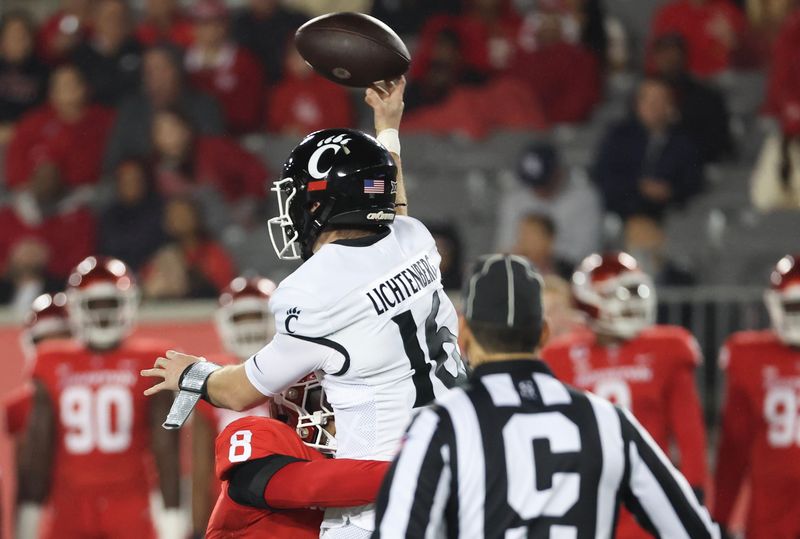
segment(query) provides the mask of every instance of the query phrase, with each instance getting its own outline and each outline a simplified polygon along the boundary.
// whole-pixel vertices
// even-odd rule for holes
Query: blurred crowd
[[[752,197],[758,207],[800,206],[800,6],[796,0],[670,0],[655,11],[644,48],[631,44],[624,24],[606,13],[602,0],[342,0],[338,2],[245,0],[234,10],[222,0],[144,0],[133,6],[125,0],[60,0],[60,8],[42,21],[23,9],[3,11],[0,21],[0,147],[5,155],[0,176],[0,302],[26,307],[38,293],[58,290],[69,269],[89,253],[119,256],[140,275],[147,298],[213,297],[240,270],[220,239],[229,224],[249,228],[264,216],[265,199],[280,163],[268,163],[241,144],[248,135],[274,133],[297,137],[323,127],[357,126],[359,96],[314,74],[291,45],[295,29],[323,8],[368,11],[396,29],[410,45],[412,56],[403,133],[429,133],[480,139],[497,130],[538,131],[589,121],[612,77],[623,72],[640,76],[628,117],[607,127],[589,174],[566,165],[553,145],[537,142],[518,161],[516,189],[500,202],[497,246],[527,255],[546,273],[566,276],[580,258],[599,248],[601,224],[606,211],[620,217],[625,245],[664,284],[691,284],[692,276],[663,257],[663,216],[704,189],[704,165],[736,158],[727,105],[712,80],[728,70],[759,69],[770,73],[762,111],[777,118],[781,132],[767,142],[758,167],[767,170]],[[449,286],[459,286],[459,237],[445,225],[436,236],[454,264]]]

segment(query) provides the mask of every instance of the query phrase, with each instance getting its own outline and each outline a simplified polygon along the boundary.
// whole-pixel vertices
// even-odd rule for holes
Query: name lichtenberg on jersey
[[[430,284],[438,281],[439,277],[438,271],[431,263],[428,255],[424,255],[422,258],[403,269],[394,276],[382,282],[365,294],[373,306],[377,315],[381,315],[405,300],[423,290]],[[393,302],[387,289],[394,296]]]

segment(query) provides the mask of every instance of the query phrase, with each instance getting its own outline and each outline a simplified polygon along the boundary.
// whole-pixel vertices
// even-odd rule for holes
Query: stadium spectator
[[[437,104],[446,99],[457,86],[462,85],[477,84],[485,82],[486,77],[466,64],[464,60],[461,48],[461,40],[456,30],[451,27],[443,27],[434,38],[429,55],[427,67],[424,71],[418,71],[418,76],[410,80],[404,99],[407,112],[420,107]]]
[[[91,8],[92,0],[61,0],[61,9],[53,14],[41,25],[38,36],[38,50],[40,57],[50,64],[56,64],[68,58],[72,51],[85,39],[91,34]]]
[[[8,260],[17,243],[34,237],[48,246],[50,254],[47,266],[47,272],[55,278],[64,279],[79,261],[93,252],[95,247],[95,221],[91,213],[81,203],[79,194],[70,194],[57,169],[51,163],[38,167],[24,188],[16,191],[12,196],[11,203],[0,210],[0,268],[8,268]]]
[[[434,2],[427,0],[373,0],[371,14],[385,23],[401,35],[416,34],[426,21],[434,16],[441,14],[456,15],[462,7],[462,2],[458,0],[441,0]]]
[[[193,36],[191,21],[183,14],[178,0],[145,0],[143,18],[136,29],[135,34],[140,43],[148,47],[164,43],[170,43],[175,46],[185,48],[192,44]]]
[[[224,125],[218,104],[209,96],[186,87],[184,83],[180,54],[173,48],[166,46],[158,46],[147,50],[143,57],[143,87],[140,92],[127,98],[121,103],[117,117],[109,142],[104,162],[106,170],[112,170],[121,159],[132,156],[147,156],[151,152],[150,137],[152,119],[155,111],[171,107],[175,107],[185,114],[195,129],[204,134],[222,134]]]
[[[732,59],[743,38],[747,24],[744,15],[738,7],[729,0],[673,0],[658,10],[653,19],[651,34],[653,40],[666,34],[681,34],[687,42],[689,70],[694,74],[703,77],[717,74],[731,67]]]
[[[555,242],[554,251],[559,258],[576,263],[599,248],[603,215],[601,199],[594,186],[588,179],[584,170],[577,168],[568,168],[561,163],[555,147],[548,143],[535,143],[526,149],[517,165],[516,182],[503,193],[498,205],[498,215],[496,247],[499,251],[507,251],[512,248],[516,239],[518,223],[523,216],[531,213],[548,215],[553,221],[558,231]]]
[[[287,49],[286,67],[284,79],[270,93],[267,116],[267,129],[272,132],[296,136],[301,136],[320,129],[334,127],[351,127],[354,122],[354,114],[350,95],[344,87],[329,81],[318,75],[308,66],[293,46]]]
[[[667,81],[672,85],[683,126],[699,145],[704,162],[717,162],[733,153],[734,145],[729,125],[730,120],[725,101],[720,92],[711,86],[702,82],[689,72],[687,64],[686,40],[679,34],[667,34],[655,40],[652,50],[652,65],[655,74]]]
[[[154,116],[152,134],[154,152],[153,160],[157,191],[162,195],[168,197],[188,195],[201,186],[216,188],[229,202],[237,202],[247,198],[259,199],[264,197],[269,173],[259,158],[243,149],[233,140],[225,137],[200,135],[193,132],[187,120],[176,110],[163,110]]]
[[[522,217],[517,223],[517,239],[511,253],[527,258],[542,275],[554,274],[566,279],[570,278],[573,270],[573,264],[559,258],[555,253],[554,246],[558,232],[554,222],[548,215],[531,213]]]
[[[165,239],[162,228],[162,214],[163,202],[156,192],[152,175],[144,160],[129,159],[121,162],[115,170],[115,193],[113,203],[101,213],[100,220],[98,247],[98,253],[120,259],[130,266],[135,271],[139,271],[144,264],[164,243]]]
[[[771,54],[775,41],[779,35],[785,21],[790,17],[793,10],[800,6],[800,2],[796,0],[744,0],[744,7],[750,27],[749,40],[756,58],[760,66],[771,62]]]
[[[277,0],[248,0],[246,6],[234,16],[232,27],[232,33],[236,41],[248,49],[259,58],[269,84],[274,84],[282,79],[287,46],[291,43],[295,30],[306,21],[305,16],[286,8]]]
[[[442,284],[445,290],[460,290],[462,286],[464,265],[462,244],[460,236],[455,226],[449,223],[444,223],[440,224],[432,224],[428,228],[435,241],[437,249],[441,257],[440,270]]]
[[[562,13],[542,10],[539,14],[536,35],[536,46],[533,50],[517,53],[512,71],[529,86],[539,101],[549,123],[574,123],[586,120],[599,100],[601,89],[597,58],[580,44],[571,43],[565,39],[562,27]]]
[[[18,123],[9,145],[6,158],[6,186],[12,189],[24,187],[42,164],[52,165],[67,189],[96,183],[100,176],[102,156],[113,119],[113,113],[105,108],[88,103],[88,88],[79,70],[74,65],[62,65],[55,70],[50,80],[49,102],[27,113]]]
[[[186,198],[177,198],[168,202],[165,208],[163,226],[171,241],[156,252],[143,271],[143,288],[145,296],[156,299],[187,298],[215,298],[226,285],[236,276],[234,264],[221,245],[212,240],[204,225],[199,208],[194,202]]]
[[[624,250],[635,258],[644,272],[652,277],[656,286],[689,286],[695,284],[696,280],[691,273],[669,258],[666,252],[666,233],[660,221],[649,215],[638,214],[629,216],[626,220],[624,226]]]
[[[792,138],[800,136],[800,71],[798,67],[800,60],[800,6],[788,18],[782,27],[774,45],[765,110],[779,119],[784,136]]]
[[[606,209],[624,218],[635,213],[643,213],[658,217],[669,207],[683,203],[701,190],[703,186],[703,174],[701,158],[691,137],[677,125],[677,116],[672,89],[667,82],[654,78],[648,78],[641,82],[637,90],[634,111],[630,117],[614,125],[609,129],[601,143],[594,165],[593,178],[599,187],[605,202]]]
[[[47,268],[50,256],[50,249],[44,242],[35,238],[24,238],[12,245],[6,265],[0,279],[0,305],[10,305],[16,313],[22,314],[28,312],[32,301],[42,293],[54,293],[60,291],[63,287],[63,283],[49,274]]]
[[[463,14],[455,16],[440,15],[430,18],[421,31],[419,45],[412,64],[411,78],[416,78],[427,72],[437,37],[443,29],[453,28],[458,34],[464,59],[467,66],[483,74],[489,75],[504,71],[512,66],[518,43],[518,39],[522,20],[507,0],[468,0]]]
[[[114,106],[125,96],[139,88],[142,48],[131,33],[132,23],[130,10],[125,0],[98,0],[93,9],[93,33],[90,38],[78,45],[72,56],[73,61],[83,73],[92,91],[93,100],[105,105]]]
[[[194,87],[215,97],[223,110],[228,131],[234,134],[242,134],[258,130],[262,125],[265,85],[263,69],[257,59],[246,49],[233,42],[228,35],[228,10],[222,0],[198,0],[193,7],[191,13],[194,25],[194,44],[187,50],[185,65],[191,83]]]
[[[46,94],[48,68],[36,58],[34,47],[35,32],[33,20],[25,11],[9,11],[0,18],[0,144],[6,143],[11,136],[14,124],[23,114],[42,101]]]

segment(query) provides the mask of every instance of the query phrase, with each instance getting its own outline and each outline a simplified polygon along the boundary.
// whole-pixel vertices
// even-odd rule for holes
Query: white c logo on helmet
[[[319,171],[319,162],[325,152],[332,149],[335,155],[340,149],[344,149],[346,153],[349,153],[345,145],[351,140],[347,138],[347,134],[341,134],[334,137],[329,137],[319,142],[318,147],[310,157],[307,167],[309,174],[315,179],[324,179],[332,167],[328,167],[325,171]]]

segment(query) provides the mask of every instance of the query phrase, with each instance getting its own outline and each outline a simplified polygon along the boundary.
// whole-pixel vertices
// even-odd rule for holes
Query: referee
[[[516,256],[492,255],[478,261],[466,289],[465,314],[461,321],[461,346],[474,370],[469,387],[452,391],[430,408],[423,410],[410,427],[403,447],[388,473],[378,499],[376,528],[372,539],[448,537],[500,539],[532,538],[553,539],[613,538],[619,506],[622,502],[654,536],[666,539],[692,539],[719,538],[719,531],[682,476],[630,413],[593,395],[572,388],[557,381],[537,355],[549,332],[542,315],[541,278],[525,259]]]

